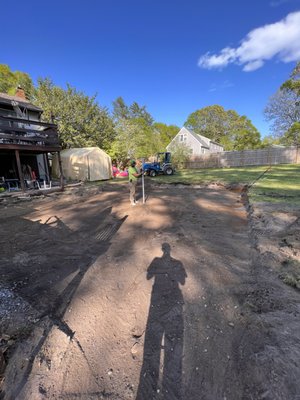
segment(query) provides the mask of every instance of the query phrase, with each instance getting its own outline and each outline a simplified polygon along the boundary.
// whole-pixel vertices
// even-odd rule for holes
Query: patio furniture
[[[19,183],[19,179],[5,179],[5,183],[9,192],[14,191],[20,190]]]

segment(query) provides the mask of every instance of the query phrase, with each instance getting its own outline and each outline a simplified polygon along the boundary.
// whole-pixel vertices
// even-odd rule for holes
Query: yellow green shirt
[[[138,174],[138,172],[136,168],[137,167],[133,167],[131,165],[128,169],[128,173],[129,181],[137,181],[138,178],[133,175],[134,174]]]

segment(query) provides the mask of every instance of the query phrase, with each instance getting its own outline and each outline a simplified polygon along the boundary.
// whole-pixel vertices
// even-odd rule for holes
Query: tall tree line
[[[87,95],[68,84],[63,88],[54,84],[50,78],[39,78],[35,86],[32,80],[28,74],[17,71],[13,72],[7,65],[1,64],[0,69],[0,91],[13,95],[16,90],[17,86],[22,86],[29,100],[34,104],[40,106],[43,110],[42,118],[44,122],[53,122],[58,125],[61,143],[63,148],[98,146],[106,151],[114,158],[119,160],[128,159],[128,157],[146,157],[159,151],[163,151],[172,138],[178,133],[180,127],[155,122],[145,106],[141,106],[137,102],[127,105],[121,96],[113,102],[112,113],[105,107],[100,106],[96,100],[96,95],[92,96]]]
[[[261,144],[260,134],[249,119],[245,116],[240,116],[235,110],[225,110],[221,105],[213,105],[198,110],[190,114],[185,122],[185,126],[191,129],[196,133],[206,137],[224,146],[225,150],[238,150],[259,148]]]
[[[91,146],[98,146],[105,150],[114,158],[119,160],[131,157],[146,157],[154,154],[159,151],[164,151],[166,147],[178,132],[180,127],[173,125],[168,125],[162,122],[155,122],[145,105],[141,105],[135,101],[127,105],[123,98],[119,97],[113,102],[111,111],[99,105],[95,96],[89,96],[68,84],[65,88],[55,85],[50,78],[40,78],[35,85],[30,76],[23,72],[18,71],[12,72],[8,65],[0,64],[0,92],[14,94],[18,84],[24,88],[29,100],[44,110],[42,117],[45,122],[55,122],[59,128],[61,142],[63,148]],[[238,150],[259,148],[277,141],[288,144],[299,143],[300,106],[300,63],[298,63],[292,72],[290,77],[271,98],[265,109],[265,116],[272,123],[273,135],[261,141],[260,134],[248,117],[239,114],[234,110],[226,110],[220,105],[212,105],[195,111],[188,115],[184,125],[195,132],[223,145],[226,150]]]

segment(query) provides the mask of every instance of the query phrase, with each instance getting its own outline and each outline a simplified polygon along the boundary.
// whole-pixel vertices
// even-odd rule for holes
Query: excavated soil
[[[300,400],[300,295],[298,290],[299,234],[299,210],[284,207],[263,205],[249,206],[238,190],[230,190],[217,186],[201,188],[185,187],[146,187],[147,203],[129,206],[127,185],[123,184],[108,184],[99,189],[82,187],[67,190],[64,194],[54,193],[41,199],[2,202],[0,210],[1,273],[0,298],[1,365],[3,376],[1,398],[5,400],[79,399],[144,400]]]

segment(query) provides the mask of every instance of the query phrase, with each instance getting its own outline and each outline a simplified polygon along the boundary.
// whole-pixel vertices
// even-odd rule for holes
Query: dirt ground
[[[229,190],[217,185],[206,187],[170,186],[147,187],[147,202],[133,207],[129,205],[127,185],[120,183],[94,187],[77,187],[32,200],[4,201],[0,204],[1,279],[0,290],[0,345],[4,358],[0,359],[3,372],[1,399],[8,400],[76,399],[89,400],[100,399],[123,400],[300,400],[300,293],[298,289],[299,246],[299,210],[281,205],[273,206],[262,204],[249,206],[238,190]]]

